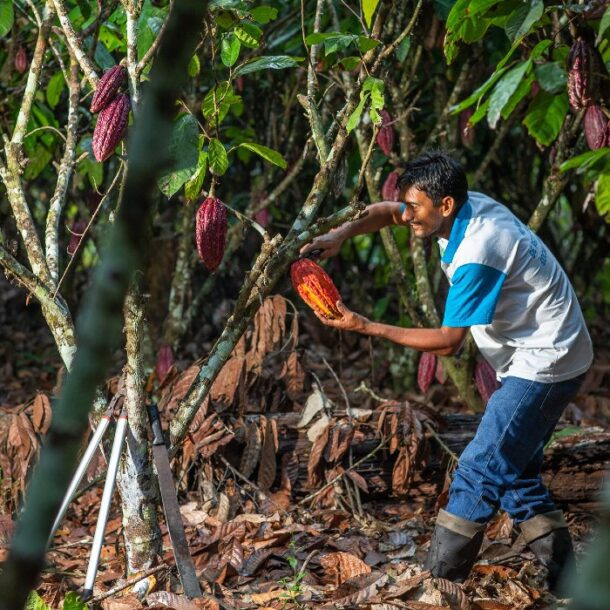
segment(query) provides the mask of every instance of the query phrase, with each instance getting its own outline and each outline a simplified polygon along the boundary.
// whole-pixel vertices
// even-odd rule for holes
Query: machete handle
[[[158,408],[156,404],[149,404],[147,407],[148,414],[152,429],[153,433],[153,445],[165,445],[165,442],[161,425],[160,416]]]

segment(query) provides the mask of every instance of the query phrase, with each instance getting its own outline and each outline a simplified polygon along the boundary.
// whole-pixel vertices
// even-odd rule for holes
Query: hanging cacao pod
[[[125,67],[119,64],[107,70],[99,80],[95,91],[91,101],[90,109],[92,113],[97,113],[107,107],[110,102],[114,99],[119,89],[125,81],[127,75],[127,71]]]
[[[396,169],[388,174],[384,183],[381,190],[382,199],[386,201],[399,201],[400,194],[400,190],[398,186],[398,182],[400,174]]]
[[[336,302],[342,300],[339,292],[330,277],[321,266],[309,259],[305,258],[295,261],[291,266],[290,273],[293,286],[305,303],[319,314],[330,319],[338,319],[342,317],[336,306]]]
[[[161,384],[175,363],[174,355],[172,349],[169,345],[162,345],[159,349],[156,362],[156,375],[159,382]]]
[[[436,355],[428,352],[423,352],[420,357],[417,375],[417,383],[422,393],[426,393],[428,390],[435,376],[437,364],[437,360]]]
[[[199,256],[205,266],[209,271],[214,272],[221,263],[225,250],[227,229],[228,225],[226,208],[218,198],[214,197],[207,197],[201,204],[196,214],[196,243]]]
[[[127,128],[128,123],[129,113],[131,106],[130,100],[128,94],[119,94],[100,113],[93,134],[92,147],[94,155],[97,161],[102,162],[112,155],[116,147],[122,139]]]
[[[271,217],[268,208],[263,208],[256,213],[254,217],[255,221],[264,228],[268,226]]]
[[[435,374],[435,378],[438,383],[442,385],[445,383],[446,379],[446,375],[444,367],[441,359],[437,358],[437,361]]]
[[[483,400],[484,404],[487,404],[491,396],[499,387],[495,371],[486,360],[478,360],[475,366],[474,376],[477,389]]]
[[[88,223],[84,220],[76,220],[73,224],[70,230],[71,234],[69,243],[67,248],[67,252],[71,257],[75,254],[82,239],[83,235]]]
[[[590,105],[586,111],[583,121],[585,137],[589,148],[593,150],[610,145],[610,122],[600,107],[596,105]]]
[[[392,118],[388,111],[384,109],[379,112],[382,118],[382,125],[377,134],[376,141],[379,146],[385,155],[389,156],[394,146],[395,138],[395,133],[393,125],[391,124]]]
[[[573,43],[568,56],[567,70],[568,69],[567,83],[569,103],[573,110],[577,111],[587,107],[592,103],[596,80],[593,67],[595,63],[593,48],[589,42],[579,38]]]
[[[474,109],[472,107],[466,109],[461,112],[458,118],[459,132],[461,142],[464,147],[471,148],[475,142],[475,129],[473,125],[469,125],[469,121],[474,113]]]
[[[14,65],[15,69],[18,73],[22,74],[26,72],[28,68],[28,60],[26,51],[24,47],[20,47],[17,51],[14,60]]]

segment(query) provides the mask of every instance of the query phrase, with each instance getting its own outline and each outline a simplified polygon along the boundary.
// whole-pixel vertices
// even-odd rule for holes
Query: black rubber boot
[[[465,520],[440,509],[424,568],[431,571],[432,576],[442,578],[460,583],[465,581],[477,557],[483,538],[486,525]]]
[[[525,540],[542,565],[547,568],[546,586],[551,593],[555,594],[559,592],[562,575],[573,568],[575,564],[572,542],[570,534],[561,511],[557,510],[539,515],[525,522],[521,523],[520,527]]]

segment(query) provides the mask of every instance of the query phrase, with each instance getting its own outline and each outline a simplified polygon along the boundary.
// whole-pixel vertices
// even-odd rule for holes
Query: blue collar
[[[450,264],[451,263],[456,252],[463,239],[472,215],[472,207],[470,202],[468,199],[460,208],[454,220],[449,239],[441,260],[444,263]]]

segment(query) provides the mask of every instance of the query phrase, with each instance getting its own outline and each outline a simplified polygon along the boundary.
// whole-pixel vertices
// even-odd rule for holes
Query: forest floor
[[[433,578],[422,569],[437,509],[446,499],[447,473],[455,461],[451,444],[443,441],[443,416],[464,416],[466,410],[449,386],[436,382],[425,395],[403,391],[395,396],[387,367],[369,340],[343,336],[338,344],[314,319],[303,319],[299,329],[291,309],[281,297],[268,300],[225,368],[173,464],[188,541],[206,597],[189,602],[182,594],[162,513],[163,555],[148,573],[126,577],[121,518],[116,494],[106,531],[92,608],[127,610],[139,608],[212,609],[364,608],[374,610],[433,610],[443,608],[491,610],[564,607],[564,603],[545,593],[541,585],[544,574],[504,513],[489,524],[479,561],[464,586]],[[33,305],[24,308],[23,292],[3,284],[0,288],[0,484],[0,562],[6,559],[16,511],[51,415],[51,402],[60,366],[55,348]],[[53,542],[38,591],[38,608],[78,608],[74,593],[82,587],[102,491],[104,459],[95,459]],[[610,429],[609,355],[598,353],[596,364],[576,402],[566,411],[561,442],[591,430],[603,437]],[[148,388],[159,403],[166,428],[211,342],[195,335],[161,383],[151,375]],[[563,503],[579,557],[598,518],[595,489],[601,487],[600,471],[590,470],[592,491]],[[116,377],[108,383],[109,395],[116,384]]]

